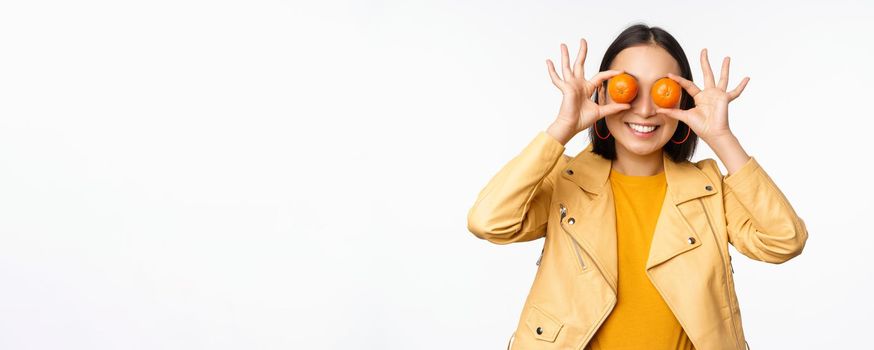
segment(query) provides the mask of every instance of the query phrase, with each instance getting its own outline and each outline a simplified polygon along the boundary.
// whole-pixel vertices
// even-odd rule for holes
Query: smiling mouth
[[[624,123],[632,130],[638,133],[643,134],[649,134],[653,132],[661,126],[662,125],[649,126],[645,126],[637,124],[629,123]]]

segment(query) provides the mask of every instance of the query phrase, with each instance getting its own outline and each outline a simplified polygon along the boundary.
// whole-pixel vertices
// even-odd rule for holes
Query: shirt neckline
[[[654,175],[646,176],[638,176],[628,175],[621,173],[613,168],[611,168],[610,173],[610,179],[613,181],[617,181],[624,184],[654,185],[655,184],[663,183],[665,179],[665,174],[664,170]]]

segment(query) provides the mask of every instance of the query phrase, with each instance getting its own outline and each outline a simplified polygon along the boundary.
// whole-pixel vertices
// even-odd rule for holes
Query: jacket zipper
[[[734,274],[733,265],[731,259],[732,261],[732,258],[730,254],[729,256],[729,263],[731,270],[732,274]]]
[[[728,278],[730,278],[723,266],[723,272],[725,275],[725,285],[726,295],[729,301],[731,325],[734,335],[737,347],[735,348],[742,349],[739,340],[740,342],[734,317],[734,304],[732,295],[730,290]],[[714,238],[715,242],[719,241],[716,233],[711,222],[709,212],[702,200],[698,197],[698,201],[705,213],[710,230]],[[725,261],[725,257],[722,251],[722,248],[717,245],[717,249],[723,262]]]
[[[595,334],[595,331],[598,330],[607,318],[610,314],[616,304],[616,298],[614,298],[613,301],[607,309],[607,312],[604,313],[592,329],[586,336],[583,340],[583,345],[580,346],[580,350],[584,350],[586,346]],[[571,243],[574,247],[574,252],[577,253],[577,258],[579,262],[583,269],[585,269],[586,265],[583,261],[582,256],[580,252],[580,246],[567,229],[564,225],[563,220],[558,223],[561,224],[563,230],[566,235],[571,239]]]
[[[576,241],[570,234],[566,228],[564,228],[564,219],[567,213],[566,208],[562,203],[559,203],[560,209],[560,225],[562,225],[563,229],[567,235],[573,248],[577,258],[578,263],[581,269],[584,270],[586,269],[586,265],[582,257],[582,253],[581,253],[579,245]]]
[[[571,244],[572,244],[578,260],[580,266],[584,271],[586,268],[586,266],[582,258],[582,254],[581,254],[579,245],[576,242],[572,241]]]
[[[581,248],[577,241],[573,237],[565,226],[564,219],[566,215],[566,207],[560,202],[560,219],[559,223],[563,230],[570,240],[578,259],[580,266],[584,269],[587,267],[582,258]],[[584,350],[586,346],[593,336],[595,331],[600,328],[600,327],[609,315],[617,302],[616,297],[608,307],[607,312],[603,313],[603,314],[594,327],[586,336],[581,344],[579,350]]]

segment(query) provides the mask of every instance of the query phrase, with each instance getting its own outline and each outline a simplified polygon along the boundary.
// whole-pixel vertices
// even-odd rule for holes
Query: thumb
[[[657,108],[655,112],[666,115],[669,117],[682,121],[688,125],[689,115],[689,111],[673,108]]]
[[[599,106],[600,117],[604,117],[630,108],[630,104],[611,103],[607,105]]]

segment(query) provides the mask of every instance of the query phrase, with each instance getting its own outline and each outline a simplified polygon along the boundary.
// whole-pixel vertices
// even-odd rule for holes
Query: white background
[[[870,343],[874,291],[871,169],[874,6],[864,1],[797,2],[735,2],[706,6],[698,2],[349,1],[345,2],[213,1],[4,1],[0,7],[0,349],[502,349],[515,327],[535,271],[543,240],[500,247],[478,239],[466,230],[466,214],[485,182],[556,117],[562,94],[550,83],[545,59],[560,62],[560,43],[567,43],[574,56],[581,36],[589,40],[588,72],[596,72],[605,48],[624,27],[639,21],[669,30],[686,49],[697,81],[702,81],[696,53],[706,46],[717,65],[726,54],[732,56],[732,88],[744,75],[752,78],[743,95],[731,105],[730,125],[748,153],[758,159],[806,222],[810,234],[804,254],[780,266],[753,261],[732,250],[739,297],[749,343],[753,349],[858,348]],[[569,142],[566,154],[576,155],[588,141],[582,133]],[[693,160],[716,157],[703,142]]]

